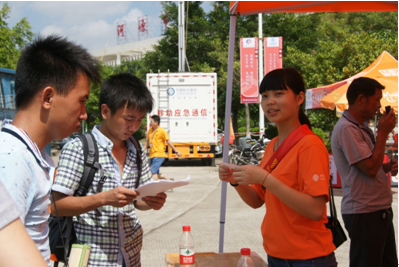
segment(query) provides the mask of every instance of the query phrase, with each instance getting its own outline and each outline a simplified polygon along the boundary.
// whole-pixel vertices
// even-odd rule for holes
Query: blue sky
[[[159,17],[162,13],[162,7],[159,1],[50,1],[6,1],[11,8],[10,18],[7,21],[9,27],[12,27],[25,16],[32,27],[32,31],[36,34],[47,34],[55,33],[65,36],[79,44],[90,50],[102,48],[106,45],[111,46],[117,44],[117,23],[123,21],[127,27],[127,36],[129,41],[138,41],[138,17],[148,16],[149,34],[152,37],[157,37],[161,35],[162,27],[163,23]],[[204,11],[209,13],[211,6],[210,1],[203,4]],[[1,7],[5,1],[0,1]]]

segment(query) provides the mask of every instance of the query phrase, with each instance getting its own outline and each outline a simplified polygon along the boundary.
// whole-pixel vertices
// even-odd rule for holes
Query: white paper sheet
[[[189,174],[187,178],[180,181],[160,180],[156,181],[152,181],[148,183],[137,188],[135,191],[139,192],[140,194],[137,198],[137,200],[141,200],[143,197],[150,196],[156,196],[159,192],[164,192],[170,189],[186,185],[190,184],[189,183],[190,176]]]

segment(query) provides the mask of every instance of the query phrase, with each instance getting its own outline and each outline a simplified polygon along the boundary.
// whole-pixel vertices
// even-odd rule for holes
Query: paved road
[[[178,246],[183,225],[190,225],[195,241],[196,252],[219,252],[220,223],[221,183],[218,177],[217,171],[222,159],[216,159],[216,167],[203,167],[199,161],[192,160],[184,162],[180,161],[172,161],[166,166],[161,167],[161,172],[167,176],[182,181],[189,173],[191,177],[189,185],[174,189],[173,192],[167,192],[168,196],[165,206],[160,211],[136,211],[144,229],[144,239],[142,251],[142,267],[158,267],[165,266],[165,253],[178,253]],[[257,253],[266,261],[267,256],[263,249],[260,227],[265,211],[264,207],[255,210],[245,205],[231,186],[227,186],[227,200],[224,236],[224,252],[238,252],[243,247],[248,247]],[[348,257],[349,253],[349,243],[348,241],[336,250],[336,256],[340,267],[349,267]],[[336,207],[339,212],[342,198],[342,189],[334,189]],[[398,211],[398,188],[393,188],[394,195],[393,210]],[[396,235],[397,233],[398,217],[395,211],[394,223]],[[340,213],[339,218],[343,226]]]
[[[189,172],[192,176],[190,185],[176,189],[168,194],[167,203],[161,211],[138,211],[138,215],[142,223],[145,232],[142,253],[142,263],[144,267],[153,267],[164,266],[164,254],[169,253],[177,253],[182,225],[191,225],[196,244],[196,250],[203,252],[218,252],[219,248],[221,185],[217,173],[218,165],[222,160],[217,158],[215,167],[178,167],[172,166],[162,167],[161,171],[168,177],[173,177],[177,180],[184,179]],[[233,188],[228,185],[227,190],[227,200],[224,245],[224,252],[238,252],[243,247],[248,247],[259,254],[266,261],[267,256],[263,249],[260,227],[265,211],[264,207],[254,210],[243,203]],[[349,243],[348,241],[336,250],[336,255],[339,266],[349,266],[348,256],[349,252]],[[339,212],[342,198],[342,189],[334,189],[336,207]],[[393,210],[398,211],[398,188],[393,188],[394,195]],[[398,217],[395,211],[394,223],[397,234]],[[339,218],[343,226],[340,213]]]

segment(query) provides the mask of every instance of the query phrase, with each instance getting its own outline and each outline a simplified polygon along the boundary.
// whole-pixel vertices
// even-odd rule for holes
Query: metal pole
[[[236,29],[236,15],[230,15],[230,30],[229,39],[228,62],[228,71],[226,91],[225,116],[224,136],[223,149],[223,162],[228,164],[229,148],[230,122],[231,109],[232,101],[232,88],[233,80],[234,58],[235,35]],[[220,220],[220,225],[219,248],[219,253],[223,253],[224,237],[224,230],[226,206],[227,184],[226,182],[222,182],[221,197]]]
[[[258,38],[259,36],[258,43],[258,62],[259,68],[258,66],[259,73],[258,77],[259,83],[259,87],[263,78],[263,30],[263,26],[262,13],[259,13],[258,15],[259,33]],[[260,140],[263,136],[265,131],[265,126],[264,115],[261,104],[261,96],[259,96],[259,138]]]
[[[178,54],[179,68],[179,72],[184,72],[185,70],[185,54],[184,27],[185,29],[184,23],[185,19],[184,18],[184,1],[179,1],[178,12]]]

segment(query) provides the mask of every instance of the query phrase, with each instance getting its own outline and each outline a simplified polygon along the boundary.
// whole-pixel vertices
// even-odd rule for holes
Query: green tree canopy
[[[27,43],[31,41],[33,37],[33,33],[31,31],[31,27],[27,19],[25,18],[18,22],[14,27],[10,28],[8,26],[7,20],[11,11],[11,9],[5,1],[0,10],[0,66],[6,68],[12,69],[16,69],[17,64],[20,54],[21,50]]]
[[[312,88],[333,83],[354,75],[368,66],[385,50],[396,58],[398,57],[398,21],[397,12],[356,12],[352,13],[279,13],[263,14],[263,37],[283,36],[283,66],[296,68],[304,77],[306,88]],[[207,15],[203,10],[201,1],[185,2],[186,22],[186,55],[189,66],[191,72],[216,72],[218,76],[218,118],[220,128],[224,123],[227,76],[228,46],[230,21],[229,8],[229,2],[223,1],[213,2],[213,8]],[[162,39],[152,52],[148,52],[141,61],[134,62],[126,62],[111,71],[128,71],[144,80],[147,72],[178,72],[178,7],[176,2],[162,2],[164,13],[161,17],[167,19],[169,23]],[[258,37],[258,14],[247,16],[237,16],[233,76],[233,91],[232,108],[234,129],[245,126],[245,112],[244,105],[240,104],[240,74],[239,39],[246,37]],[[325,109],[309,110],[308,115],[313,126],[326,131],[331,131],[337,120],[335,112]],[[251,127],[259,126],[259,104],[249,104]]]

